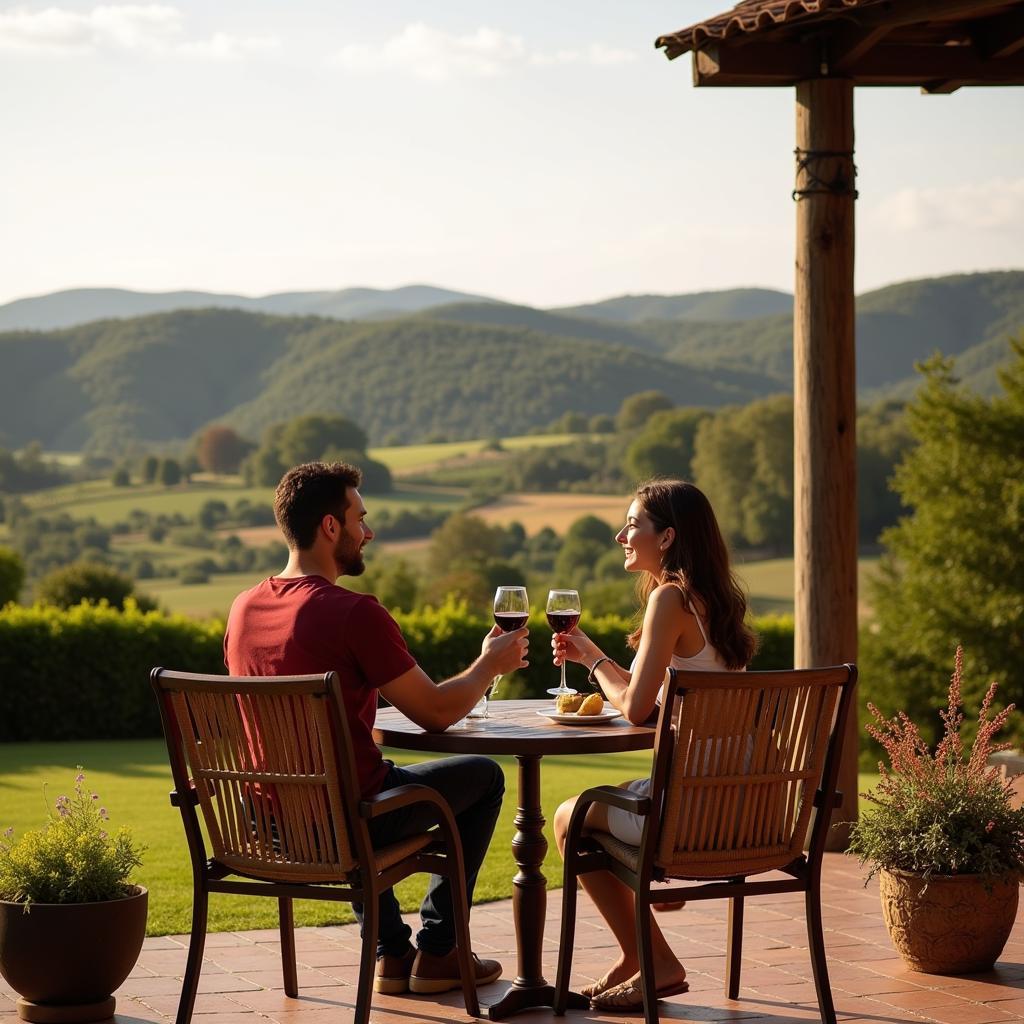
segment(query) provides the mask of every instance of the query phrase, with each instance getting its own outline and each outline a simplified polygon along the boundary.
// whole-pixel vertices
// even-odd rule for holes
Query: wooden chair
[[[298,996],[292,901],[299,898],[363,903],[363,939],[354,1024],[368,1022],[378,934],[378,895],[414,872],[430,872],[449,876],[456,920],[458,958],[467,1013],[480,1016],[468,928],[468,910],[461,844],[450,808],[438,792],[421,785],[402,785],[364,801],[359,794],[349,731],[336,674],[266,678],[247,678],[172,672],[157,667],[150,676],[157,695],[175,788],[170,802],[181,810],[192,865],[194,889],[191,937],[176,1024],[190,1024],[205,944],[209,892],[268,896],[278,899],[285,993]],[[372,849],[367,821],[414,802],[431,804],[437,827],[384,848]],[[208,857],[196,807],[201,811],[212,851]]]
[[[610,785],[584,791],[572,814],[566,845],[561,936],[554,1012],[565,1013],[574,938],[578,874],[608,869],[634,890],[645,1021],[658,1022],[650,927],[652,903],[730,898],[725,991],[730,1000],[739,995],[744,899],[749,896],[803,891],[812,968],[822,1021],[836,1024],[828,976],[820,907],[821,862],[831,815],[842,799],[836,788],[842,741],[857,673],[854,665],[818,669],[737,673],[670,671],[657,726],[650,797],[642,798]],[[628,845],[603,832],[584,832],[584,814],[595,801],[645,816],[639,848]],[[674,879],[698,881],[704,884],[652,889],[651,882]],[[780,869],[789,878],[749,881],[749,876]],[[810,825],[808,853],[803,850]]]

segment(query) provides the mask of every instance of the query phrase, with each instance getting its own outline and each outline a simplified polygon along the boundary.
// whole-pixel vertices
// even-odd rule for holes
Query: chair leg
[[[640,986],[643,994],[644,1016],[646,1024],[658,1024],[659,1018],[653,958],[653,944],[651,932],[652,914],[650,902],[638,890],[635,894],[635,911],[636,929],[640,966]]]
[[[725,993],[728,999],[735,1000],[739,997],[741,969],[743,930],[744,896],[738,896],[729,899],[728,918],[727,957],[725,983]]]
[[[378,891],[370,885],[364,893],[363,912],[363,932],[359,974],[357,982],[357,996],[353,1024],[368,1024],[371,1005],[372,989],[376,965],[377,944],[379,924]]]
[[[577,875],[571,864],[571,854],[569,852],[566,863],[562,896],[562,909],[558,961],[553,1009],[556,1016],[563,1016],[566,1012],[571,971],[577,908]]]
[[[820,1013],[823,1024],[836,1024],[836,1017],[829,980],[821,915],[820,892],[817,878],[811,881],[805,896],[806,916],[813,977],[819,1004]]]
[[[465,879],[460,865],[454,858],[450,858],[448,877],[452,901],[456,934],[456,950],[467,1015],[474,1017],[480,1017],[480,1010],[472,952],[469,924],[469,909]]]
[[[208,892],[197,882],[194,887],[192,925],[189,947],[181,994],[175,1024],[190,1024],[192,1017],[200,976],[205,945],[208,910]]]
[[[297,998],[298,994],[293,908],[293,902],[291,898],[279,898],[279,922],[284,988],[286,995],[292,998]]]

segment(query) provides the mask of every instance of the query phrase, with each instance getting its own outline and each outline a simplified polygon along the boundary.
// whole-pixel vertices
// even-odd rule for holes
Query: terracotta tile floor
[[[998,966],[986,975],[943,977],[908,972],[889,945],[874,885],[864,890],[857,865],[839,854],[826,856],[823,890],[824,916],[833,993],[839,1018],[847,1024],[890,1024],[925,1021],[947,1024],[973,1024],[1024,1019],[1024,924],[1017,925]],[[687,968],[691,992],[660,1003],[662,1020],[708,1022],[734,1020],[760,1024],[818,1021],[800,897],[776,896],[748,900],[741,998],[732,1002],[723,997],[725,901],[709,902],[658,917]],[[297,934],[300,998],[291,1000],[282,993],[277,933],[267,930],[210,935],[196,1010],[197,1024],[342,1024],[352,1019],[360,943],[354,926],[300,929]],[[117,1018],[122,1021],[173,1022],[184,964],[187,936],[148,939],[136,970],[118,994]],[[514,936],[510,901],[475,907],[472,920],[475,950],[504,963],[506,979],[480,991],[485,1004],[498,996],[515,972]],[[372,1024],[408,1024],[469,1021],[456,992],[439,997],[374,996]],[[589,901],[582,899],[575,948],[573,983],[582,984],[601,974],[612,956],[613,943]],[[549,893],[544,969],[550,982],[555,973],[560,892]],[[0,980],[0,1024],[14,1021],[13,993]],[[565,1018],[571,1022],[624,1020],[621,1016],[576,1011]],[[534,1010],[512,1018],[523,1023],[554,1020],[550,1011]]]

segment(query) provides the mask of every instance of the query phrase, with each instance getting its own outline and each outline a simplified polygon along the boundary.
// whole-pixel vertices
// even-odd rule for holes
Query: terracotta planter
[[[148,905],[148,890],[139,886],[136,893],[124,899],[80,904],[33,904],[28,914],[23,904],[0,901],[0,973],[20,995],[16,1008],[21,1019],[42,1024],[75,1024],[106,1019],[113,1015],[115,1003],[112,993],[124,982],[136,963],[144,939]]]
[[[911,970],[937,974],[973,973],[990,969],[1001,953],[1013,926],[1018,905],[1020,876],[1016,874],[997,876],[966,875],[958,876],[933,876],[927,886],[919,874],[881,869],[879,877],[882,910],[893,944]]]

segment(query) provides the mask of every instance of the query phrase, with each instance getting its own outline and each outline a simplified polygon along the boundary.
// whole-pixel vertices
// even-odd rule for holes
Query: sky
[[[352,3],[347,0],[194,0],[97,4],[58,0],[12,5],[0,2],[0,302],[72,287],[120,287],[153,291],[187,288],[255,295],[281,291],[427,283],[545,307],[591,301],[622,293],[676,293],[754,285],[793,290],[795,90],[692,88],[689,55],[670,62],[652,46],[654,38],[720,12],[730,4],[700,0],[551,0]],[[924,96],[916,89],[857,89],[857,290],[938,274],[1024,267],[1024,89],[963,89],[950,96]]]

